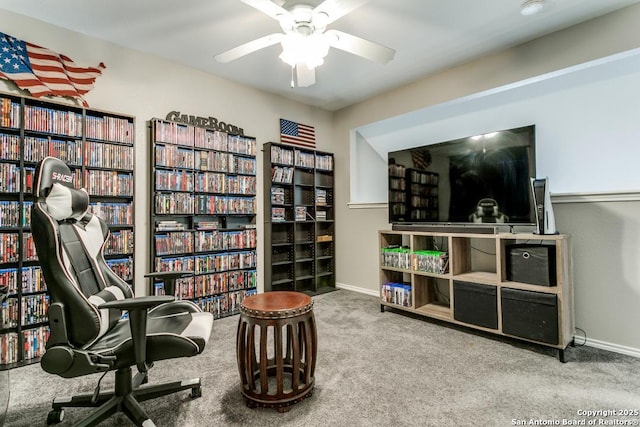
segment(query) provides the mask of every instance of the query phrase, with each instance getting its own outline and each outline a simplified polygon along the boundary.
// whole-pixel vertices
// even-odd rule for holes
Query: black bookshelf
[[[154,272],[185,271],[190,273],[176,280],[175,297],[193,301],[206,311],[213,312],[215,319],[239,313],[240,303],[246,296],[256,292],[257,276],[257,234],[255,225],[256,205],[256,139],[154,118],[150,123],[151,129],[150,159],[152,164],[150,181],[153,206],[151,212],[151,265]],[[154,295],[164,295],[163,283],[158,280],[152,280],[149,292]]]
[[[313,295],[335,289],[335,236],[333,154],[325,152],[270,142],[264,144],[265,222],[265,291],[294,290]]]
[[[0,369],[6,369],[38,361],[44,350],[49,331],[47,313],[49,299],[38,261],[30,229],[30,212],[32,204],[32,182],[36,164],[46,156],[56,157],[66,162],[74,172],[74,185],[86,188],[91,196],[90,210],[102,218],[110,225],[111,235],[107,243],[106,260],[116,273],[131,284],[133,279],[133,233],[134,117],[125,115],[7,94],[0,94],[0,285],[8,287],[8,295],[0,309]]]

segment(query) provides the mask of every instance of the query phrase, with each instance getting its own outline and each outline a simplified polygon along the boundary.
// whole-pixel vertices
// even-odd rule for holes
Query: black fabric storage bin
[[[546,245],[518,244],[506,245],[507,259],[507,269],[506,267],[507,280],[517,282],[547,286],[556,286],[556,246]]]
[[[502,315],[502,332],[508,334],[540,342],[557,345],[559,343],[557,297],[555,294],[551,294],[506,288],[502,288],[501,293]]]
[[[475,325],[493,329],[498,329],[497,304],[497,290],[495,286],[464,282],[454,280],[454,318],[459,321]]]

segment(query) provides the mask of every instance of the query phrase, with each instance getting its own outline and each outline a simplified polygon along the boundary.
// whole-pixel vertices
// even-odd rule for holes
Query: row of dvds
[[[438,204],[438,199],[429,197],[417,196],[411,196],[411,208],[436,208]]]
[[[32,233],[28,232],[23,233],[22,251],[22,255],[23,261],[35,261],[39,259],[36,252],[35,244]]]
[[[194,128],[190,126],[173,122],[169,122],[156,120],[154,123],[154,133],[155,141],[190,146],[194,146]]]
[[[412,303],[412,289],[410,284],[393,282],[387,282],[382,285],[381,290],[381,297],[384,302],[396,304],[406,307],[411,307]]]
[[[292,183],[293,177],[293,168],[289,167],[285,167],[273,166],[272,169],[272,182],[275,183],[288,183],[288,184]]]
[[[186,231],[180,232],[169,232],[154,236],[156,255],[160,256],[164,255],[190,253],[194,252],[194,236],[192,232]]]
[[[15,363],[21,360],[27,360],[40,357],[44,354],[46,343],[50,334],[49,326],[43,326],[22,331],[22,350],[19,349],[18,333],[14,332],[0,335],[0,364],[5,364]]]
[[[257,289],[252,289],[248,290],[242,290],[211,297],[202,298],[198,298],[192,301],[204,311],[213,313],[214,319],[217,319],[232,315],[238,314],[240,311],[240,305],[244,299],[249,296],[257,293]]]
[[[23,266],[21,271],[17,268],[8,268],[0,269],[0,287],[6,288],[8,295],[15,295],[18,291],[18,285],[20,282],[22,293],[30,293],[46,291],[46,287],[40,266]],[[21,279],[19,282],[18,278],[20,274]]]
[[[156,225],[155,229],[157,232],[168,231],[182,231],[186,228],[185,224],[179,222],[175,220],[160,220],[156,221]]]
[[[86,138],[96,139],[129,144],[133,144],[135,139],[134,124],[132,119],[114,117],[110,116],[98,117],[87,114],[85,122],[85,134]]]
[[[414,271],[421,271],[442,274],[446,274],[448,271],[448,253],[446,252],[431,250],[414,250],[413,255],[412,266]]]
[[[174,257],[155,257],[155,271],[161,272],[172,271],[193,271],[197,274],[212,273],[232,270],[249,269],[256,268],[256,262],[257,258],[255,250],[251,251],[236,252],[202,255],[194,255]]]
[[[0,329],[13,328],[18,327],[19,309],[18,298],[7,298],[0,306]]]
[[[225,132],[198,127],[194,127],[194,146],[198,148],[204,148],[209,150],[222,151],[228,151],[228,144],[227,135]]]
[[[402,191],[406,190],[406,180],[402,179],[392,178],[389,181],[389,189],[392,190]]]
[[[437,185],[439,180],[439,176],[437,173],[421,171],[416,170],[412,169],[410,175],[410,179],[412,183],[426,184],[433,185]]]
[[[155,190],[193,192],[194,190],[194,173],[185,171],[155,170]],[[224,184],[224,174],[215,174],[218,175],[222,175]]]
[[[426,185],[413,183],[411,186],[411,194],[423,196],[430,196],[434,197],[438,195],[438,186],[428,186]]]
[[[49,138],[28,136],[25,136],[24,143],[24,160],[31,162],[38,162],[48,156],[56,157],[71,165],[81,165],[83,157],[82,142],[74,140],[57,140]]]
[[[389,192],[388,201],[394,203],[406,203],[406,192]]]
[[[177,279],[175,289],[175,296],[184,299],[190,299],[246,289],[252,289],[257,287],[257,273],[255,269],[248,271],[236,271],[195,276]],[[165,295],[164,285],[161,281],[154,283],[154,295]]]
[[[155,189],[161,191],[205,192],[214,193],[228,193],[252,195],[256,195],[256,188],[257,180],[255,176],[245,175],[227,175],[223,173],[208,172],[198,173],[189,172],[184,170],[180,171],[156,170],[155,175]]]
[[[122,280],[127,281],[133,281],[133,257],[128,257],[126,258],[113,259],[105,260],[110,269],[114,271]]]
[[[194,203],[195,214],[206,214],[210,215],[221,214],[235,214],[254,215],[256,212],[256,202],[255,197],[225,196],[208,195],[196,195]]]
[[[276,163],[289,165],[293,165],[294,157],[293,150],[281,147],[276,145],[271,145],[271,162]]]
[[[318,206],[327,206],[328,202],[328,194],[327,190],[321,189],[316,189],[315,192],[315,204]]]
[[[390,164],[388,167],[388,173],[390,177],[400,178],[404,179],[406,175],[406,170],[405,166],[398,164]]]
[[[171,145],[156,145],[155,150],[155,163],[157,166],[185,168],[190,169],[194,169],[195,161],[194,151],[190,149]],[[227,156],[224,156],[226,163]]]
[[[315,164],[315,168],[319,170],[330,171],[334,170],[333,169],[333,156],[316,154]]]
[[[219,253],[194,256],[194,273],[199,274],[228,271],[233,270],[251,269],[256,268],[257,257],[256,250],[251,251],[237,252]]]
[[[156,120],[154,124],[155,141],[186,146],[204,148],[212,150],[225,151],[254,156],[256,155],[256,143],[254,138],[238,135],[230,135],[226,132],[198,127],[172,122]]]
[[[271,187],[271,204],[277,204],[282,205],[287,203],[288,201],[285,197],[286,192],[284,188],[280,187],[274,187]]]
[[[124,145],[108,144],[97,142],[88,142],[85,146],[85,160],[87,166],[133,170],[134,166],[134,149],[132,145]]]
[[[313,153],[306,152],[295,150],[295,166],[299,167],[310,168],[314,168],[315,164],[315,154]]]
[[[84,185],[87,191],[90,195],[107,196],[133,196],[133,173],[124,173],[115,171],[101,170],[85,170],[84,177]]]
[[[109,225],[133,225],[133,202],[125,203],[99,202],[92,202],[89,206],[88,212],[93,214],[101,218]]]
[[[10,134],[0,133],[0,160],[10,160],[19,161],[21,156],[20,149],[20,139],[19,135],[15,134]]]
[[[285,208],[281,207],[272,207],[271,220],[273,222],[284,222],[288,220],[287,215],[287,211]]]
[[[381,250],[381,265],[384,267],[390,267],[408,270],[419,271],[441,274],[446,274],[448,271],[448,252],[432,250],[416,250],[412,252],[408,247],[388,247]]]
[[[0,228],[5,227],[10,227],[27,226],[30,222],[30,213],[32,202],[25,202],[21,204],[17,201],[0,201]]]
[[[1,97],[0,100],[0,126],[7,127],[11,127],[18,128],[20,124],[20,103],[8,98]]]
[[[45,322],[48,320],[47,314],[49,306],[49,295],[45,293],[30,295],[21,297],[21,325],[30,325]]]
[[[249,249],[257,247],[257,234],[256,229],[245,229],[247,230],[229,231],[220,231],[216,230],[208,231],[199,231],[195,232],[195,251],[198,252],[222,250]]]
[[[116,231],[111,231],[103,249],[105,255],[126,254],[133,254],[134,235],[132,230],[118,230]]]
[[[17,262],[19,258],[19,237],[18,233],[0,233],[0,263],[4,263]]]
[[[73,111],[58,110],[34,105],[24,105],[24,129],[33,131],[50,133],[75,137],[82,137],[82,113]]]
[[[183,214],[227,215],[234,214],[253,215],[256,211],[256,206],[255,197],[200,195],[196,195],[185,193],[174,193],[170,194],[156,194],[155,199],[155,214],[172,214],[176,215]]]
[[[381,249],[381,266],[386,267],[390,267],[409,270],[411,269],[411,250],[407,247],[386,247]]]

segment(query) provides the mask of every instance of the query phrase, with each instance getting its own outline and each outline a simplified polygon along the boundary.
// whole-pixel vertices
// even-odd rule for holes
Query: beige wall
[[[258,148],[267,141],[279,141],[279,118],[284,117],[296,121],[315,125],[319,149],[329,151],[334,147],[325,144],[332,141],[332,115],[326,111],[311,107],[230,82],[159,58],[123,48],[56,27],[19,15],[0,10],[0,20],[3,24],[2,32],[67,55],[80,65],[92,66],[104,61],[107,68],[96,81],[95,88],[86,97],[91,107],[136,116],[135,207],[135,261],[136,293],[146,292],[147,287],[142,275],[149,270],[149,232],[150,193],[148,152],[149,148],[148,120],[152,118],[164,118],[169,111],[177,110],[190,115],[211,116],[243,128],[246,135],[257,136]],[[11,84],[0,79],[0,91],[9,92],[14,91]],[[262,213],[260,209],[257,220],[260,239],[258,244],[262,244]],[[259,286],[262,290],[262,254],[259,250]],[[258,173],[258,188],[262,188],[262,174]],[[258,196],[258,206],[262,207],[262,191]],[[262,153],[258,152],[258,165],[262,163]]]
[[[334,119],[334,135],[337,164],[336,179],[340,186],[336,189],[337,265],[337,281],[346,288],[358,289],[375,295],[378,291],[378,269],[377,230],[389,228],[386,207],[349,207],[349,154],[350,132],[358,127],[381,120],[527,79],[621,52],[640,47],[640,34],[637,30],[637,24],[640,20],[640,4],[577,26],[442,72],[336,112]],[[640,274],[637,269],[626,271],[624,284],[620,284],[620,276],[612,277],[607,286],[610,292],[604,301],[594,290],[603,285],[599,279],[602,267],[590,261],[594,258],[581,258],[576,260],[576,314],[577,326],[583,328],[595,344],[640,355],[640,336],[637,332],[640,315],[632,314],[624,321],[619,317],[606,314],[617,311],[619,304],[640,304],[639,290]],[[559,229],[576,235],[575,258],[599,251],[596,243],[583,237],[591,235],[597,208],[586,208],[584,204],[574,205],[563,205],[560,209]],[[635,241],[639,239],[637,215],[619,215],[618,224],[610,224],[608,228],[615,239],[628,230],[635,233]],[[611,255],[619,264],[635,266],[638,262],[638,251],[629,251],[618,245],[613,245]],[[586,218],[580,222],[572,222],[573,209]],[[623,212],[635,204],[630,202],[614,208]],[[594,313],[594,308],[599,305],[601,310]]]

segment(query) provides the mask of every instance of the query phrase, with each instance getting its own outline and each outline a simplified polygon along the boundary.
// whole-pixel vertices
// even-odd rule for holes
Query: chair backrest
[[[33,192],[34,200],[31,217],[31,228],[36,249],[50,297],[51,303],[60,303],[64,308],[69,344],[81,348],[90,346],[116,323],[122,317],[119,310],[101,310],[96,307],[106,301],[132,297],[131,288],[111,271],[104,259],[103,248],[109,234],[108,226],[98,217],[88,213],[89,197],[84,189],[75,189],[73,185],[73,173],[62,160],[48,156],[38,164],[34,177]],[[56,325],[51,323],[52,332]]]

